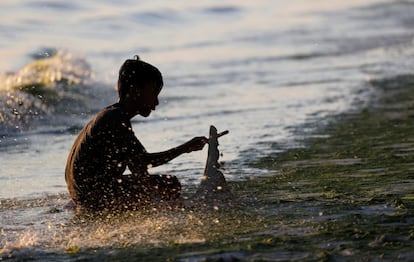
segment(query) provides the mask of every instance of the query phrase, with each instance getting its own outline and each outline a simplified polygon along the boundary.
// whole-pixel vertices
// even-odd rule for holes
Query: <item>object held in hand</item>
[[[225,135],[229,133],[229,132],[230,131],[226,130],[222,132],[217,134],[217,138],[218,138]]]

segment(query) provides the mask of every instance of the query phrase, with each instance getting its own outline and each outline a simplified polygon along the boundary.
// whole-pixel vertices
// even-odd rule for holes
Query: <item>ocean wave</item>
[[[3,123],[0,128],[0,133],[7,134],[23,130],[28,130],[37,122],[53,114],[68,113],[77,107],[67,107],[67,102],[74,101],[81,102],[87,98],[88,88],[91,84],[93,73],[89,65],[85,59],[78,57],[67,51],[47,48],[31,56],[35,59],[17,72],[0,74],[0,121]],[[66,104],[65,110],[59,105]]]

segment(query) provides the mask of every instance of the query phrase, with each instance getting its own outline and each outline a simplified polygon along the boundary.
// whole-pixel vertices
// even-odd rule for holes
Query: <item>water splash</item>
[[[22,68],[22,69],[15,73],[0,75],[1,84],[0,91],[13,91],[17,90],[30,93],[37,94],[52,92],[57,92],[55,84],[58,83],[64,83],[68,85],[72,84],[77,85],[86,83],[92,76],[92,72],[88,63],[82,58],[74,56],[72,53],[62,50],[47,49],[34,55],[35,60]]]
[[[29,129],[36,120],[40,120],[56,112],[56,108],[59,104],[74,100],[82,100],[89,84],[93,76],[93,72],[85,59],[75,56],[69,52],[62,50],[47,49],[41,53],[48,55],[42,55],[32,56],[35,60],[25,66],[17,72],[11,73],[0,74],[0,122],[4,123],[0,126],[0,133],[10,133]]]
[[[80,213],[76,214],[71,211],[62,211],[61,208],[68,198],[67,194],[61,194],[28,200],[6,199],[0,200],[0,217],[6,224],[1,228],[0,241],[0,259],[15,258],[24,260],[26,257],[46,259],[53,254],[60,257],[79,255],[93,256],[117,252],[126,248],[134,250],[147,246],[163,247],[180,244],[201,244],[224,234],[223,232],[232,232],[239,229],[243,225],[247,225],[258,222],[239,209],[222,209],[216,206],[175,210],[149,208],[138,211],[128,211],[119,213],[105,212],[95,214],[87,213]]]

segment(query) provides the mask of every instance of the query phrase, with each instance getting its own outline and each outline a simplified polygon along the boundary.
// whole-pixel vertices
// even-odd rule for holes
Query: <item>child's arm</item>
[[[202,150],[204,146],[208,141],[209,140],[205,137],[194,137],[194,138],[187,142],[181,145],[166,151],[154,153],[147,153],[146,156],[148,165],[154,167],[165,164],[166,163],[179,156],[184,153],[189,153],[193,151],[195,151]]]

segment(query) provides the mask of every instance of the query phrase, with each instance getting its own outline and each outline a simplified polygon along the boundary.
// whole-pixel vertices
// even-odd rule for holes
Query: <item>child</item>
[[[184,153],[201,150],[208,141],[206,137],[196,137],[181,145],[166,151],[157,153],[148,153],[132,131],[130,120],[138,114],[144,117],[148,117],[158,104],[158,97],[163,85],[162,75],[158,69],[137,57],[126,60],[120,69],[117,87],[119,96],[119,102],[109,106],[98,113],[80,132],[73,145],[68,157],[65,175],[67,186],[72,200],[76,206],[94,210],[110,209],[114,210],[125,209],[134,209],[158,200],[175,200],[180,196],[181,184],[175,176],[160,176],[150,175],[147,170],[149,166],[155,167],[166,163]],[[133,174],[123,174],[127,166]]]

